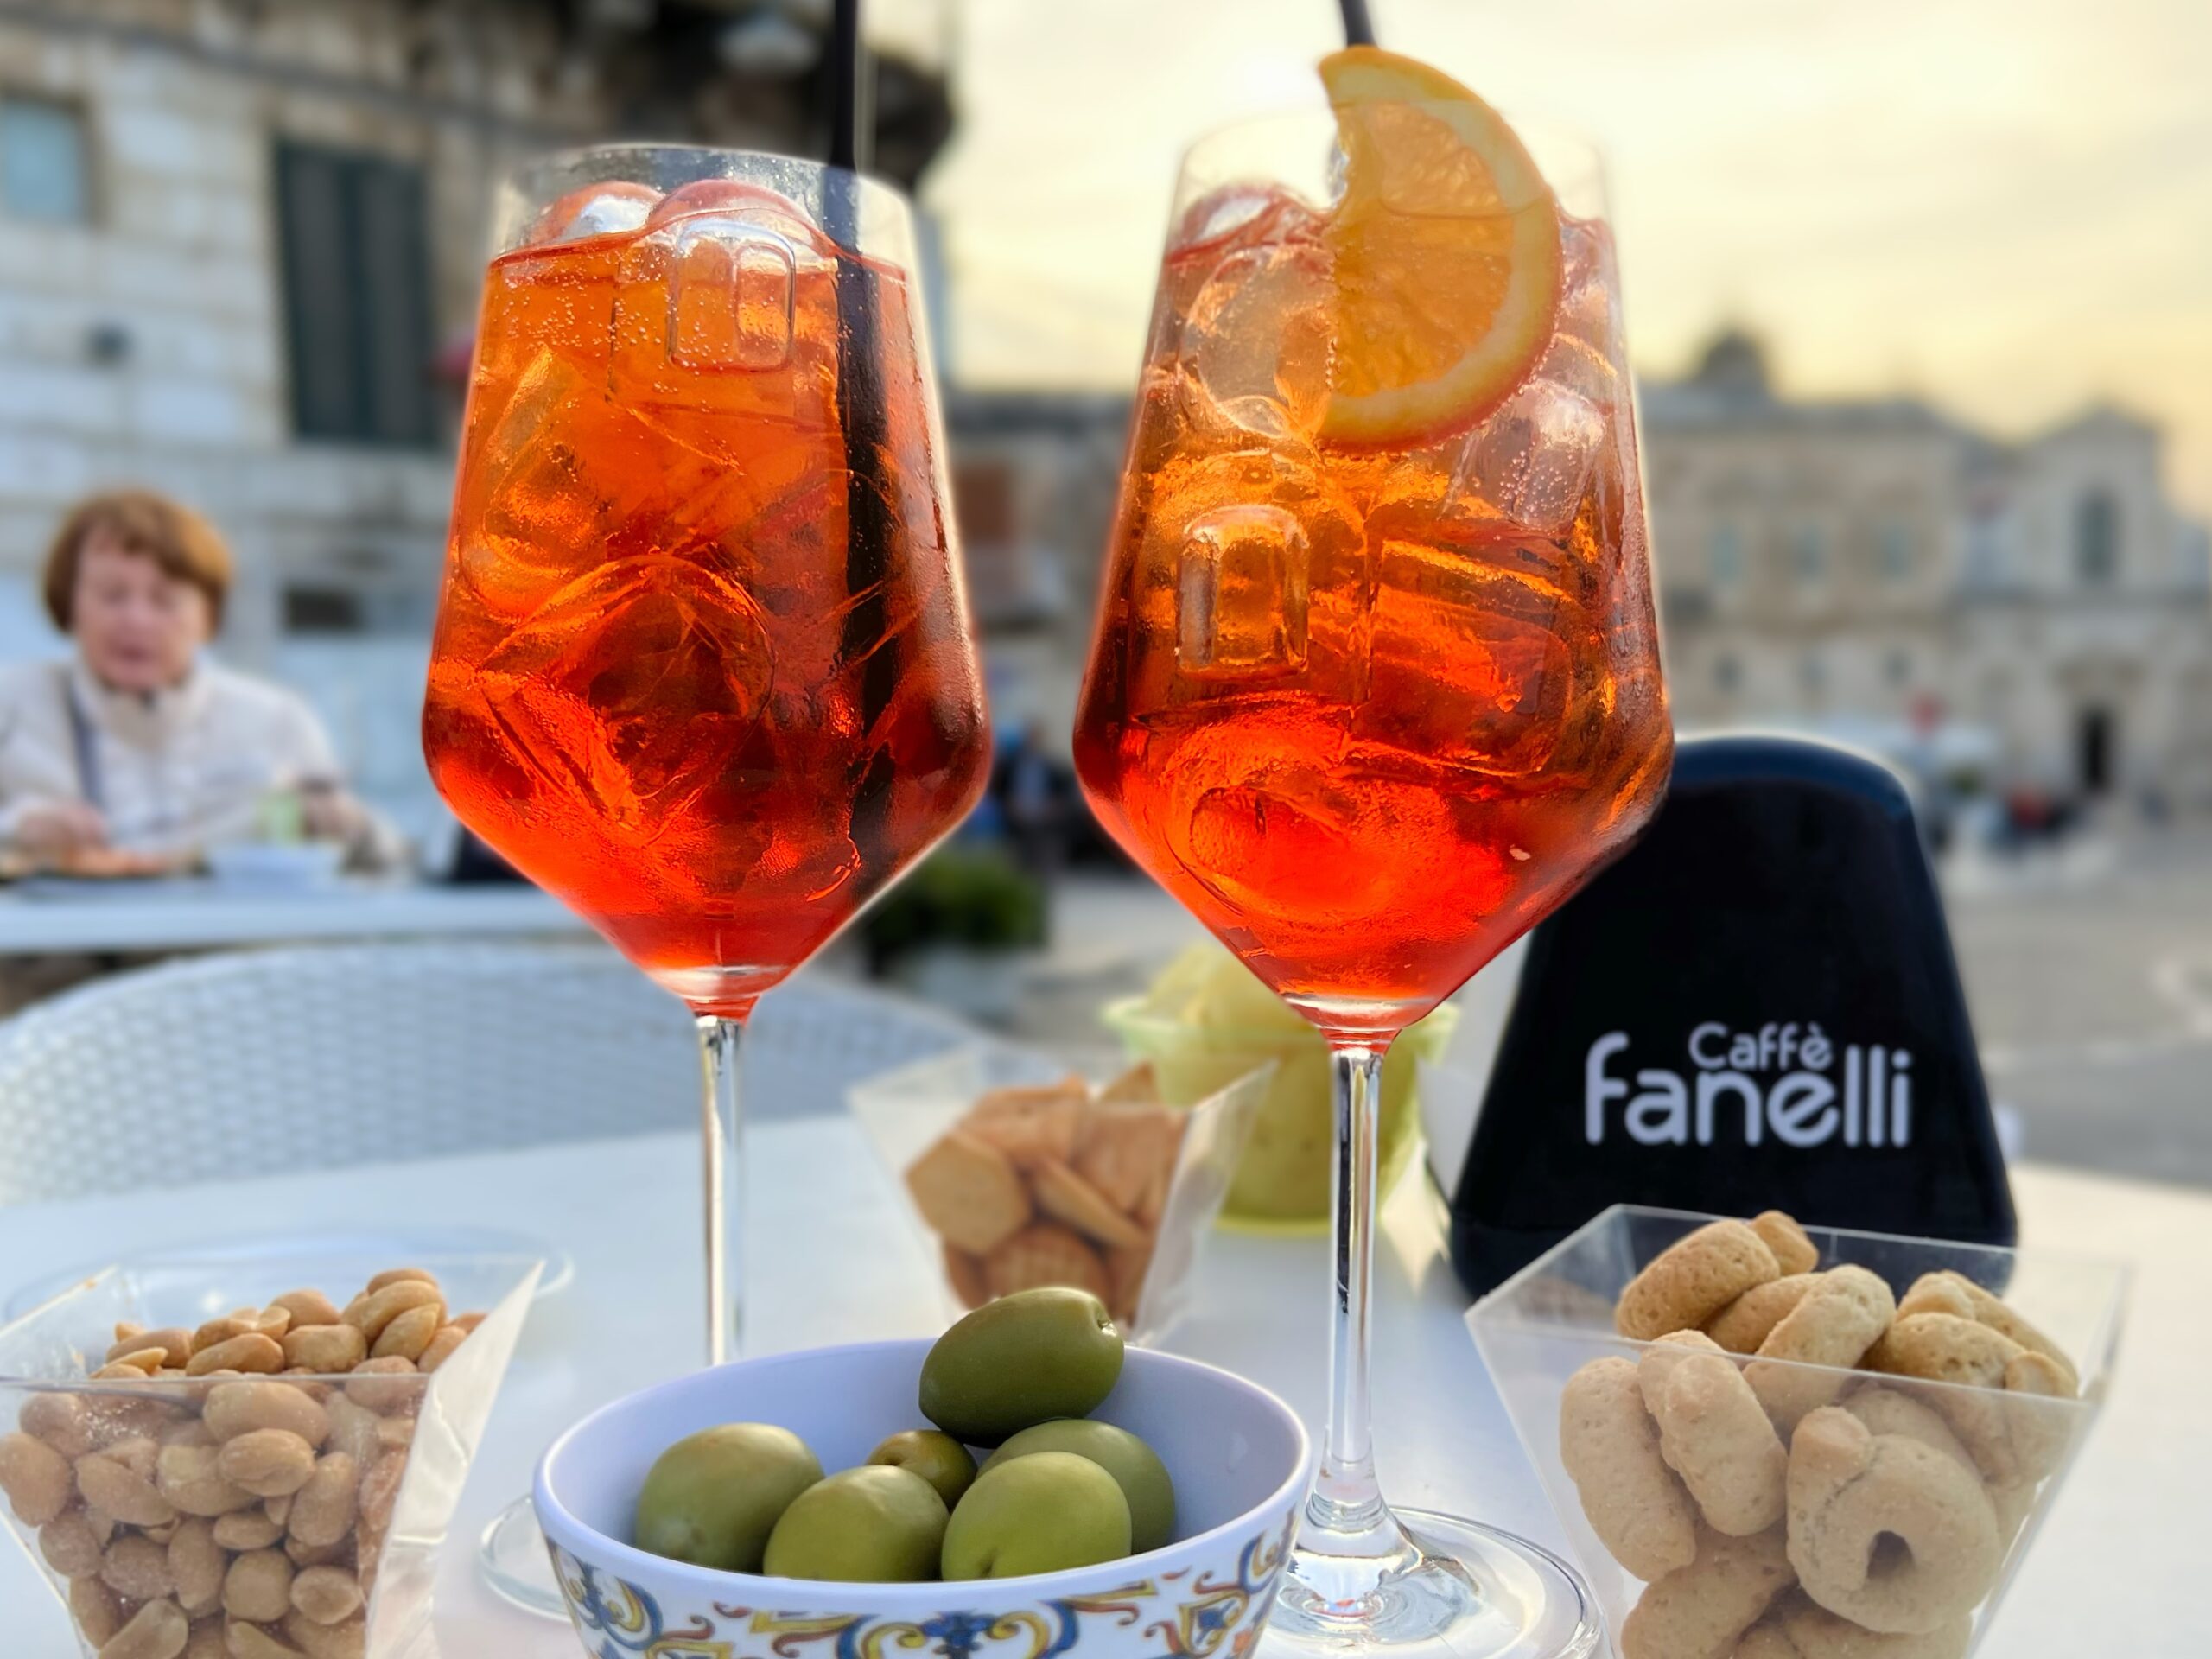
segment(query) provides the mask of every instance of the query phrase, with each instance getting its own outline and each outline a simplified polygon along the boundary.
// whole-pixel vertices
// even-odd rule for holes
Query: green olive
[[[942,1572],[947,1580],[1006,1578],[1058,1571],[1120,1559],[1129,1553],[1131,1532],[1129,1507],[1113,1476],[1090,1459],[1064,1452],[1039,1452],[1012,1459],[982,1472],[954,1512],[943,1540]]]
[[[1105,1399],[1119,1377],[1123,1360],[1123,1342],[1107,1308],[1096,1297],[1080,1290],[1054,1287],[1024,1291],[1002,1298],[967,1314],[937,1341],[924,1361],[919,1386],[919,1410],[948,1434],[964,1444],[995,1446],[1014,1433],[1054,1418],[1085,1416]]]
[[[947,1507],[930,1482],[905,1468],[868,1464],[826,1478],[799,1495],[785,1510],[766,1545],[763,1570],[770,1575],[808,1580],[876,1583],[931,1580],[937,1573],[948,1519]]]
[[[1045,1452],[1068,1452],[1088,1459],[1107,1471],[1121,1487],[1131,1514],[1133,1553],[1143,1553],[1166,1545],[1173,1535],[1175,1501],[1172,1480],[1160,1458],[1139,1437],[1113,1425],[1088,1420],[1059,1420],[1032,1427],[1009,1438],[983,1465],[986,1472],[1011,1459]]]
[[[759,1572],[769,1535],[789,1504],[823,1477],[817,1457],[794,1433],[769,1424],[740,1422],[702,1430],[670,1446],[653,1465],[639,1497],[633,1537],[637,1548],[658,1555],[704,1567],[739,1572]]]
[[[929,1482],[949,1509],[957,1503],[976,1477],[977,1465],[966,1448],[950,1436],[934,1430],[908,1430],[888,1437],[869,1454],[867,1463],[906,1468]]]

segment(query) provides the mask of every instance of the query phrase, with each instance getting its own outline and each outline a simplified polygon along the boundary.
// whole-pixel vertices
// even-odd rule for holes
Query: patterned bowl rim
[[[699,1580],[705,1592],[724,1587],[763,1605],[804,1606],[820,1600],[828,1588],[855,1610],[893,1610],[912,1605],[917,1595],[942,1592],[942,1582],[877,1584],[823,1582],[708,1569],[650,1554],[586,1525],[562,1503],[554,1490],[553,1470],[573,1442],[607,1416],[646,1406],[656,1397],[690,1385],[702,1373],[695,1371],[604,1404],[565,1431],[542,1455],[533,1479],[533,1497],[548,1539],[572,1555],[583,1556],[561,1535],[590,1541],[590,1567],[617,1573],[627,1581],[671,1572]],[[1151,1565],[1216,1546],[1240,1546],[1302,1498],[1312,1482],[1313,1446],[1302,1419],[1274,1392],[1234,1372],[1189,1357],[1131,1347],[1124,1363],[1149,1370],[1201,1374],[1225,1381],[1259,1414],[1273,1415],[1289,1429],[1295,1452],[1290,1471],[1261,1502],[1207,1530],[1154,1550],[1084,1567],[989,1580],[993,1594],[1017,1600],[1086,1588],[1091,1580],[1119,1583]],[[720,1370],[755,1373],[841,1357],[852,1359],[888,1352],[912,1352],[918,1361],[934,1344],[931,1338],[912,1338],[825,1346],[732,1362]]]

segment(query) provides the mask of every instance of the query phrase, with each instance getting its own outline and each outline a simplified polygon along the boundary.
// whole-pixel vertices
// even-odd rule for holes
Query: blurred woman
[[[126,491],[92,497],[68,514],[48,550],[42,583],[48,612],[76,647],[69,659],[0,667],[0,844],[38,863],[88,870],[182,865],[211,844],[264,837],[296,826],[310,837],[344,842],[359,865],[389,862],[397,845],[374,817],[342,788],[328,737],[314,712],[295,692],[211,662],[202,650],[219,626],[234,568],[227,550],[209,523],[183,505],[150,492]]]

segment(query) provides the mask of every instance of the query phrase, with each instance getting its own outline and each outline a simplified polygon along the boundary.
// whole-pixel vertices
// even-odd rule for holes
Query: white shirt
[[[255,836],[264,796],[311,782],[338,783],[339,772],[327,733],[308,704],[290,690],[201,659],[181,686],[149,696],[114,690],[73,659],[0,666],[0,842],[11,838],[22,813],[35,805],[88,799],[67,697],[82,712],[92,753],[92,802],[105,817],[110,845],[161,855]]]

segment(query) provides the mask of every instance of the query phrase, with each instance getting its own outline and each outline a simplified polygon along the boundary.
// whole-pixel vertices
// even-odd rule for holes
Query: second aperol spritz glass
[[[1665,788],[1673,743],[1660,671],[1618,280],[1594,162],[1575,147],[1531,149],[1471,92],[1413,60],[1357,48],[1324,63],[1333,111],[1246,124],[1200,143],[1185,162],[1074,747],[1085,793],[1116,839],[1332,1044],[1338,1117],[1331,1413],[1321,1463],[1269,1638],[1324,1648],[1431,1646],[1465,1659],[1590,1652],[1598,1625],[1571,1572],[1537,1548],[1466,1520],[1389,1510],[1370,1457],[1368,1358],[1379,1067],[1388,1044],[1565,899],[1647,822]]]
[[[800,965],[972,807],[987,779],[988,733],[978,664],[945,499],[944,453],[906,205],[893,191],[847,171],[779,156],[702,149],[616,145],[531,163],[505,187],[483,301],[423,726],[432,776],[459,818],[518,869],[573,908],[698,1016],[707,1072],[709,1354],[718,1363],[734,1344],[741,1286],[725,1223],[736,1171],[735,1042],[756,1000]]]

